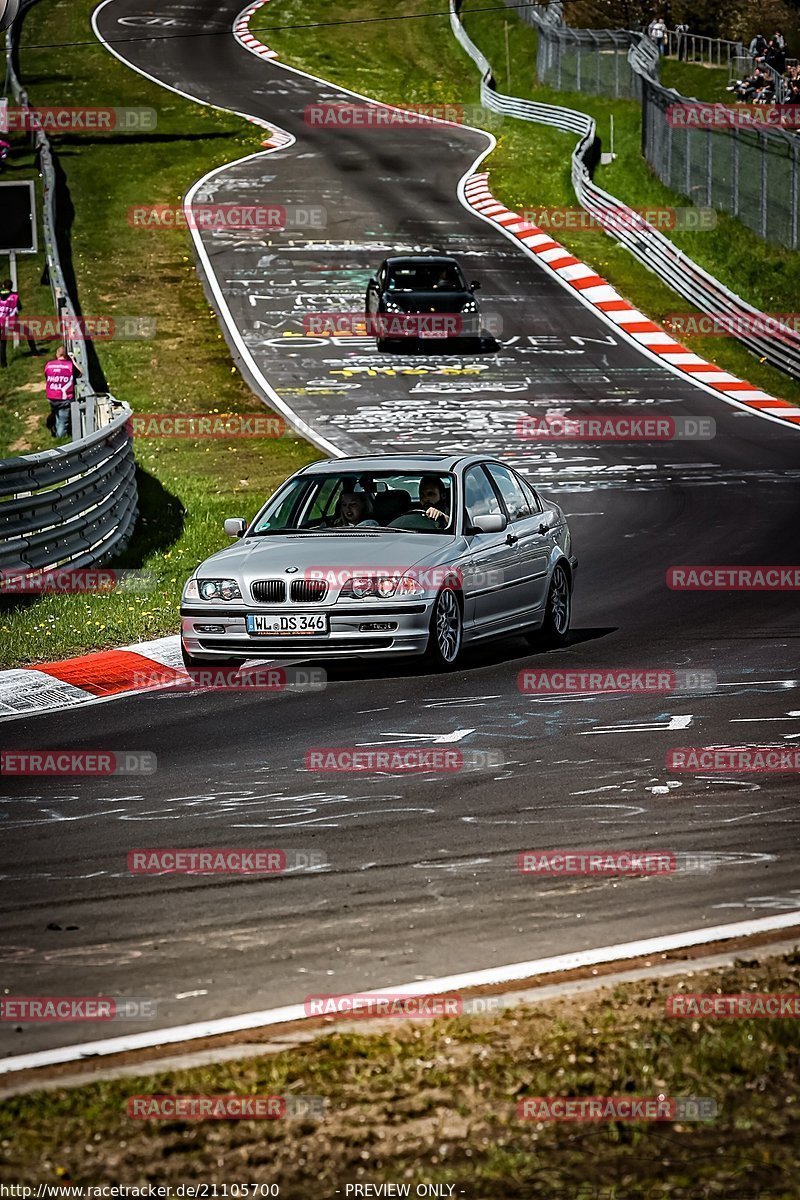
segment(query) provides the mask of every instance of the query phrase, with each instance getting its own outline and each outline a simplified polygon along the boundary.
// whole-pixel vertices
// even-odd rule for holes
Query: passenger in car
[[[372,518],[372,510],[370,500],[366,493],[347,491],[342,493],[336,508],[336,514],[332,523],[332,528],[352,528],[356,526],[377,526],[378,522]]]
[[[441,526],[446,525],[449,520],[449,500],[440,477],[430,475],[421,477],[419,488],[419,505],[426,516],[435,521]]]

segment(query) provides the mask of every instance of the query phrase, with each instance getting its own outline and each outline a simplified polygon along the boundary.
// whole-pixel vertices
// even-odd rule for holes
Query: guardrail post
[[[731,203],[730,208],[731,213],[734,217],[738,217],[739,213],[740,194],[739,177],[740,155],[740,145],[739,132],[737,128],[733,127],[730,131],[729,135],[732,139]]]
[[[768,149],[768,142],[765,134],[759,130],[759,142],[761,149],[761,178],[760,201],[760,234],[765,240],[767,236],[768,178],[768,163],[767,159]]]
[[[706,130],[706,206],[710,208],[712,205],[712,183],[713,161],[713,146],[712,141],[713,135],[711,130]]]
[[[791,212],[790,245],[792,249],[798,249],[798,143],[797,138],[793,138],[790,146],[791,160]]]

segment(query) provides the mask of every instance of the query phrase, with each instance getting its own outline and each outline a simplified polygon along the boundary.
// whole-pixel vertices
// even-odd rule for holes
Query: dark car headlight
[[[479,310],[479,306],[476,300],[471,298],[465,301],[461,310],[462,312],[477,313]]]

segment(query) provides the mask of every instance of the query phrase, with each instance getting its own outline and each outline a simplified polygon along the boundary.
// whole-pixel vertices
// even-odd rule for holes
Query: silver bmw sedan
[[[515,471],[496,460],[475,455],[370,455],[312,463],[293,475],[270,498],[249,526],[241,517],[225,520],[225,532],[237,542],[203,561],[183,588],[181,611],[183,661],[188,668],[209,664],[236,668],[249,659],[280,657],[343,659],[406,655],[426,656],[434,668],[454,668],[465,645],[493,637],[519,634],[540,644],[562,645],[569,632],[572,589],[577,564],[566,519],[559,505],[546,500]]]

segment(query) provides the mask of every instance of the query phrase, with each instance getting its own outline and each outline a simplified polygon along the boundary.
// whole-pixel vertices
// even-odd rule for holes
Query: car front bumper
[[[181,610],[181,638],[185,650],[190,656],[211,661],[215,658],[348,658],[423,654],[427,646],[433,599],[418,598],[406,604],[396,603],[352,602],[327,608],[320,605],[259,607],[182,605]],[[329,633],[323,634],[250,635],[246,629],[246,615],[292,615],[300,611],[326,614],[329,621]]]

